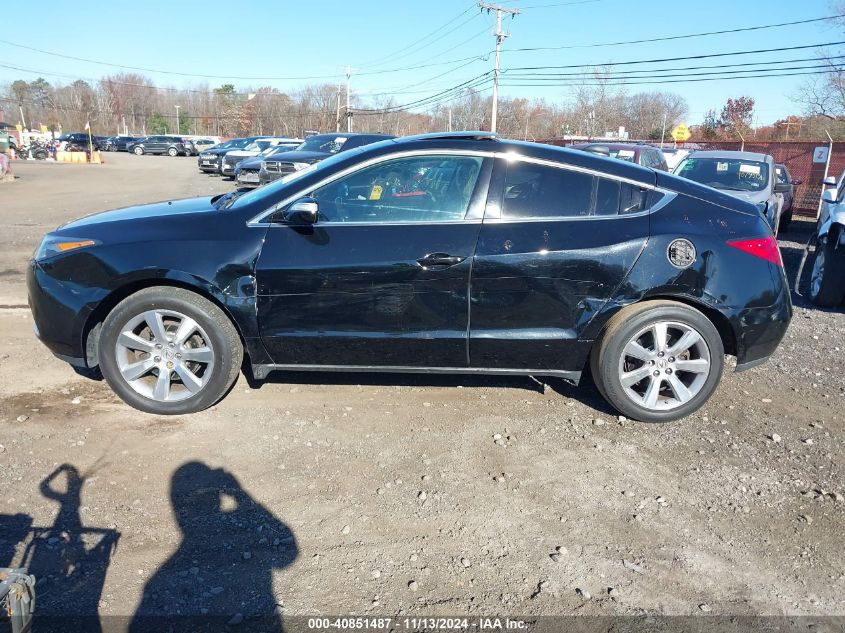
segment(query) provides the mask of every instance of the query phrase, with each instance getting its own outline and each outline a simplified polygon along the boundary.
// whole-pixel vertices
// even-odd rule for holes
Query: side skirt
[[[576,386],[579,384],[582,372],[561,370],[537,369],[476,368],[472,367],[455,368],[451,367],[419,367],[397,366],[323,365],[291,364],[260,364],[252,366],[254,377],[259,380],[263,380],[273,371],[301,371],[334,372],[383,373],[405,373],[473,375],[517,375],[558,377]]]

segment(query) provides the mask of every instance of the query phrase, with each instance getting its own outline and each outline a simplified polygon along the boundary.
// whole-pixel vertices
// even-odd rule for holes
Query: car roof
[[[754,152],[726,150],[697,150],[689,157],[696,158],[712,158],[735,159],[761,162],[774,161],[770,155]]]
[[[611,149],[629,149],[638,150],[647,147],[655,147],[644,143],[617,143],[591,142],[589,143],[584,143],[574,144],[570,147],[578,148],[601,147]]]
[[[511,154],[590,169],[632,180],[654,184],[656,176],[653,169],[633,163],[570,148],[533,142],[504,139],[495,134],[473,131],[468,132],[438,133],[394,138],[350,151],[350,158],[365,153],[384,153],[396,151],[397,145],[406,150],[429,149],[464,150],[502,153],[506,155]]]

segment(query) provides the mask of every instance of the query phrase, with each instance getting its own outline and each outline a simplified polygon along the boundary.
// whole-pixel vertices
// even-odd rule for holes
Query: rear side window
[[[593,176],[583,173],[523,162],[508,163],[506,177],[502,215],[506,218],[581,216],[590,215],[592,208]]]
[[[570,170],[523,162],[514,162],[507,165],[502,217],[516,219],[522,218],[612,216],[637,213],[646,210],[656,203],[664,195],[652,190],[616,180]]]

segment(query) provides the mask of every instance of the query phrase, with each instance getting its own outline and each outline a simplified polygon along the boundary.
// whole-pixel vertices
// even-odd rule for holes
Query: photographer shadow
[[[188,462],[179,467],[172,476],[170,494],[174,514],[183,537],[176,550],[159,568],[144,588],[143,596],[129,629],[133,633],[167,630],[177,625],[180,630],[203,631],[221,631],[228,625],[248,623],[251,631],[281,631],[281,600],[273,593],[272,572],[289,566],[298,556],[298,548],[292,531],[266,508],[250,497],[232,474],[222,469],[213,469],[201,462]]]

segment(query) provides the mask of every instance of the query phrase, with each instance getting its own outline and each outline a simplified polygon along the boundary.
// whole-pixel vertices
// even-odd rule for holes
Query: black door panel
[[[616,215],[609,215],[605,181],[585,174],[583,184],[570,173],[550,188],[543,179],[555,178],[553,172],[540,176],[529,174],[514,185],[502,177],[508,166],[498,163],[493,179],[504,195],[488,204],[488,214],[482,226],[474,259],[471,286],[470,366],[496,368],[581,370],[589,343],[579,340],[580,333],[622,282],[641,252],[648,238],[649,217],[646,213],[618,214],[618,209],[628,203],[623,186],[621,196],[617,192]],[[513,198],[512,212],[526,215],[526,190],[538,213],[545,208],[549,218],[507,218],[508,196]],[[568,193],[561,188],[582,186],[588,190]]]
[[[273,360],[279,364],[467,366],[468,289],[471,258],[480,226],[479,221],[441,225],[318,225],[308,228],[270,227],[258,264],[258,310],[262,337]],[[463,262],[452,266],[424,267],[417,260],[437,251],[463,257]]]

